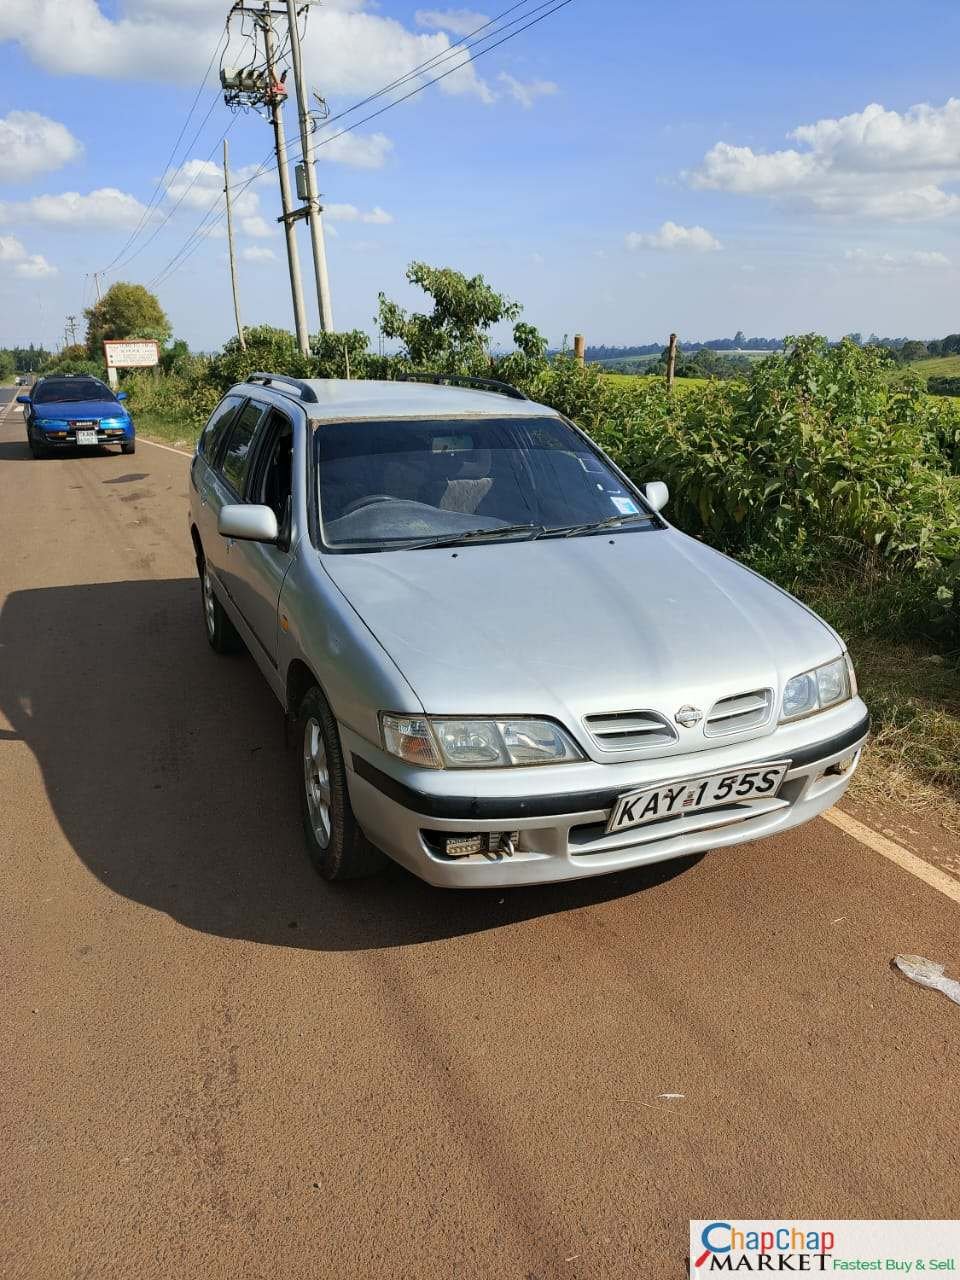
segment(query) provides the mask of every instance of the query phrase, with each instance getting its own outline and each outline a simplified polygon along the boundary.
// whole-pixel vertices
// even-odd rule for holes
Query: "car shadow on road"
[[[59,458],[77,459],[106,458],[117,455],[118,449],[104,446],[90,447],[81,449],[74,447],[54,447],[42,459],[34,459],[31,453],[25,437],[22,441],[0,441],[0,461],[52,462]]]
[[[11,593],[0,615],[0,711],[39,761],[52,811],[75,852],[103,884],[115,892],[207,934],[271,944],[333,951],[393,947],[467,934],[630,895],[664,882],[692,864],[690,858],[589,880],[519,890],[451,891],[432,888],[395,865],[373,880],[331,885],[319,880],[306,859],[298,816],[294,754],[284,743],[282,712],[249,656],[218,658],[205,643],[196,581],[181,579],[53,587]]]

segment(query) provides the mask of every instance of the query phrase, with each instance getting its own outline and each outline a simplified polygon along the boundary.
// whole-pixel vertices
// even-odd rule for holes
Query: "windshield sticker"
[[[639,510],[638,506],[631,498],[624,496],[612,496],[611,500],[620,514],[627,515],[637,514]]]
[[[469,451],[473,449],[473,437],[468,435],[433,436],[432,445],[432,452],[436,453],[457,452]]]

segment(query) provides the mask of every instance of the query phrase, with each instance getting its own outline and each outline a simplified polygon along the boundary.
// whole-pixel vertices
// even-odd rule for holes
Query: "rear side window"
[[[236,418],[230,432],[220,469],[226,481],[239,496],[243,494],[246,478],[253,452],[252,445],[259,425],[264,415],[265,406],[250,400]]]
[[[212,466],[218,454],[220,445],[233,419],[234,414],[243,398],[238,396],[227,396],[215,409],[202,433],[197,450]]]

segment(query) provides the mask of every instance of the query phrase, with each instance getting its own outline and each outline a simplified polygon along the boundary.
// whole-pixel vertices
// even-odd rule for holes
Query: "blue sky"
[[[320,184],[329,207],[328,246],[336,326],[371,329],[378,291],[413,303],[402,273],[412,258],[478,272],[517,300],[554,343],[578,330],[597,343],[659,340],[673,328],[688,340],[744,331],[772,335],[805,330],[937,336],[960,328],[960,9],[955,0],[923,0],[910,6],[867,0],[785,6],[744,0],[676,5],[577,0],[448,79],[321,151]],[[89,274],[114,259],[161,180],[158,209],[130,248],[138,254],[109,276],[149,283],[163,270],[218,198],[215,143],[232,116],[218,100],[197,142],[175,157],[188,168],[164,173],[165,162],[222,30],[227,4],[209,0],[5,0],[0,8],[0,343],[56,340],[93,293]],[[334,0],[311,11],[305,52],[310,82],[340,111],[437,52],[499,7]],[[274,177],[245,190],[237,207],[243,319],[292,326]],[[225,241],[210,234],[186,263],[157,287],[178,336],[205,350],[221,344],[233,327]],[[251,113],[235,119],[228,135],[238,182],[251,173],[271,149],[268,125]],[[212,76],[184,143],[216,96]],[[186,190],[182,205],[147,245],[157,223]],[[301,250],[309,298],[309,247],[304,235]],[[287,108],[288,137],[295,140],[295,112]]]

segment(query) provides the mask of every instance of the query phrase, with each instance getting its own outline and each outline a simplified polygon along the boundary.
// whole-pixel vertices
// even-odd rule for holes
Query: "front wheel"
[[[204,621],[209,644],[214,651],[220,654],[236,653],[241,647],[242,641],[232,622],[227,616],[215,594],[209,572],[206,567],[205,560],[201,560],[199,566]]]
[[[135,453],[136,447],[135,441],[131,441],[129,442],[125,442],[121,444],[121,453],[124,455],[131,455]]]
[[[319,688],[314,687],[305,695],[299,710],[298,723],[300,798],[303,827],[309,856],[316,870],[327,880],[344,880],[370,876],[383,869],[388,859],[366,839],[353,813],[348,794],[343,754],[335,719]]]

